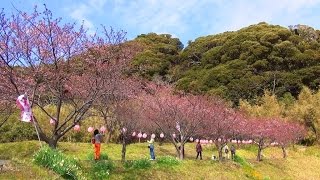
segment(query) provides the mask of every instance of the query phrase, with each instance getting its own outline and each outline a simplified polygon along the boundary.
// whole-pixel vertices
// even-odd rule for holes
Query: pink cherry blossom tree
[[[275,130],[275,135],[276,143],[273,144],[281,147],[283,155],[283,159],[287,157],[287,153],[286,148],[289,144],[293,144],[298,142],[298,141],[303,139],[306,134],[306,132],[303,126],[302,126],[297,123],[291,122],[287,122],[283,120],[279,120],[278,123],[277,127]]]
[[[120,46],[124,42],[125,32],[110,30],[104,28],[104,37],[95,36],[88,36],[85,29],[81,25],[78,29],[76,24],[62,23],[60,18],[54,18],[50,10],[44,6],[45,10],[40,13],[36,8],[31,14],[18,11],[16,14],[9,17],[2,11],[0,14],[0,51],[1,79],[5,79],[0,86],[6,86],[10,93],[9,97],[16,97],[26,92],[31,102],[31,106],[40,108],[48,117],[48,119],[55,119],[56,122],[52,128],[52,132],[47,134],[41,128],[48,125],[38,122],[37,117],[33,117],[33,122],[39,133],[41,139],[47,143],[52,147],[56,147],[58,140],[76,125],[82,121],[95,101],[101,97],[104,93],[104,88],[110,83],[110,70],[112,73],[120,70],[123,63],[126,59],[118,54],[122,54]],[[61,112],[64,105],[72,106],[72,109],[66,117],[61,117]],[[49,105],[54,105],[57,109],[52,113],[48,112],[45,107]],[[114,73],[115,78],[120,73]]]
[[[148,93],[142,97],[142,101],[144,106],[145,118],[153,122],[156,126],[159,131],[164,133],[164,137],[170,141],[174,146],[176,150],[177,155],[180,159],[184,159],[184,146],[187,141],[193,136],[197,134],[201,134],[202,128],[208,118],[205,118],[205,107],[202,102],[206,97],[202,96],[198,96],[176,92],[173,91],[171,87],[167,86],[151,87],[151,90],[147,91]]]
[[[287,155],[285,148],[288,144],[296,142],[299,138],[303,138],[304,134],[304,129],[300,126],[298,124],[286,122],[278,118],[259,118],[249,121],[247,128],[247,132],[249,136],[253,139],[255,144],[258,146],[257,161],[262,161],[262,150],[272,145],[280,145],[283,151],[283,157],[285,158]]]
[[[0,100],[0,128],[4,125],[12,114],[13,114],[14,110],[14,109],[11,102],[9,101],[11,100],[7,100],[4,99]],[[5,98],[5,96],[0,96],[3,97]]]
[[[137,130],[145,132],[148,126],[143,120],[142,115],[144,113],[142,109],[141,101],[137,99],[132,99],[128,100],[124,100],[116,104],[114,113],[115,117],[116,118],[120,128],[122,143],[122,157],[121,155],[122,162],[125,162],[126,158],[126,150],[127,146],[134,137],[133,136],[133,132],[135,136]]]
[[[205,113],[207,113],[206,118],[209,118],[205,121],[208,122],[203,128],[204,133],[207,137],[215,140],[214,142],[216,147],[218,151],[219,160],[221,161],[223,156],[222,157],[223,152],[222,151],[224,146],[233,138],[238,136],[242,134],[242,130],[246,123],[243,114],[232,108],[228,104],[222,100],[215,97],[212,102],[208,101],[209,102],[202,102],[206,104],[206,109]]]

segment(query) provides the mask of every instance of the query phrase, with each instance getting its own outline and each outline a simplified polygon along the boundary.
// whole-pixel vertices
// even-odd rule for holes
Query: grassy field
[[[153,160],[151,168],[140,170],[125,169],[120,161],[121,155],[121,145],[117,144],[102,144],[102,152],[107,154],[115,163],[116,168],[111,172],[111,179],[278,179],[320,179],[320,148],[317,146],[308,147],[296,146],[288,148],[288,158],[283,160],[281,150],[282,149],[273,147],[266,149],[263,153],[265,159],[261,162],[255,162],[257,148],[252,146],[242,147],[236,152],[244,161],[244,163],[237,163],[229,160],[221,163],[209,160],[213,153],[218,154],[213,146],[204,146],[203,160],[195,160],[195,144],[190,143],[185,147],[186,159],[178,165],[170,167],[158,166]],[[32,161],[32,156],[40,147],[38,141],[27,141],[29,142],[6,143],[0,144],[0,159],[5,160],[11,160],[0,173],[0,179],[61,179],[61,177],[48,169],[35,165]],[[88,161],[88,156],[93,150],[92,145],[88,143],[65,143],[61,142],[58,147],[64,154],[79,159],[84,168]],[[147,143],[129,145],[127,149],[127,159],[130,160],[149,158]],[[172,145],[166,144],[159,146],[157,143],[155,151],[157,157],[166,156],[166,155],[175,156],[175,151]]]

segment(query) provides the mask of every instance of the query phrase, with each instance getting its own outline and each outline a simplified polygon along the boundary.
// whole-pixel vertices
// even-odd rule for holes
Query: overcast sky
[[[76,21],[80,24],[83,22],[90,32],[94,32],[98,29],[101,29],[101,24],[126,31],[128,40],[135,38],[139,34],[152,32],[159,33],[167,33],[179,38],[185,45],[188,40],[193,40],[201,36],[236,30],[249,25],[258,23],[263,21],[271,24],[275,24],[287,27],[288,25],[305,24],[320,30],[320,0],[50,0],[2,0],[1,5],[5,12],[10,13],[15,11],[12,5],[21,10],[26,11],[31,11],[36,4],[41,9],[44,2],[53,13],[55,17],[62,17],[63,21],[70,22]]]

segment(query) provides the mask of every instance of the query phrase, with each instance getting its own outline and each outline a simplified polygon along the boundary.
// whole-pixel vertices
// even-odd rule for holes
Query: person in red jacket
[[[200,141],[198,141],[196,146],[196,150],[197,154],[196,158],[197,160],[200,154],[200,160],[202,160],[202,147],[200,143]]]

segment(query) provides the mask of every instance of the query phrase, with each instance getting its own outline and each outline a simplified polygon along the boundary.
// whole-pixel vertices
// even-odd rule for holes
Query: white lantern
[[[92,132],[94,128],[92,127],[90,127],[87,129],[90,134]]]
[[[211,140],[209,140],[209,143],[212,144],[214,142]]]
[[[221,138],[218,138],[218,141],[221,142]]]
[[[136,132],[133,132],[132,135],[133,137],[136,136]]]
[[[176,134],[174,133],[172,134],[173,138],[176,138]]]
[[[106,129],[105,125],[104,127],[103,125],[100,129],[100,132],[105,133]]]
[[[199,141],[199,139],[197,139],[194,141],[198,143]]]
[[[190,137],[189,139],[192,143],[193,141],[193,137]]]
[[[154,139],[156,136],[155,134],[152,134],[151,137],[152,138]]]
[[[164,138],[164,133],[160,133],[160,138]]]
[[[138,138],[140,138],[142,137],[142,133],[140,133],[142,132],[138,133],[137,137],[138,135]]]
[[[145,133],[143,133],[142,137],[145,138],[147,138],[147,134]]]
[[[80,124],[79,126],[78,124],[74,126],[74,130],[77,131],[81,130],[80,129]]]
[[[128,130],[124,127],[122,129],[123,134],[124,133]]]
[[[56,123],[56,120],[51,118],[50,120],[50,124],[53,125]]]

